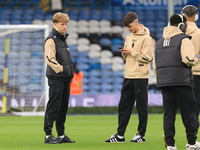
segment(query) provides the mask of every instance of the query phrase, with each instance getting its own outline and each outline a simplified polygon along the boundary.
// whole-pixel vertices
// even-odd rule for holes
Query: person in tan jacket
[[[198,20],[198,11],[196,7],[192,5],[187,5],[182,9],[182,13],[187,19],[187,24],[188,26],[186,30],[186,35],[192,36],[192,37],[191,41],[194,47],[195,51],[195,55],[200,55],[200,30],[197,26],[195,22],[196,21]],[[194,80],[194,91],[196,102],[196,113],[197,117],[199,116],[200,106],[200,63],[197,64],[192,67],[192,69]],[[199,128],[199,123],[198,121],[197,128]],[[197,141],[198,145],[200,145],[199,141],[198,143]]]
[[[167,150],[177,150],[174,139],[175,133],[175,121],[177,109],[179,107],[183,123],[186,129],[186,135],[188,143],[186,146],[186,150],[196,150],[200,149],[199,145],[196,144],[197,134],[198,129],[197,129],[196,125],[198,121],[196,114],[195,107],[196,103],[193,91],[194,84],[193,80],[193,76],[191,67],[198,63],[198,59],[195,55],[195,51],[191,41],[190,42],[191,37],[184,34],[186,32],[187,24],[185,16],[179,14],[175,14],[170,17],[170,21],[169,26],[165,27],[163,33],[163,38],[159,39],[156,43],[155,52],[155,58],[153,62],[154,70],[156,76],[157,82],[157,86],[161,91],[163,99],[164,117],[164,131],[165,139],[167,146]]]
[[[139,115],[139,119],[138,132],[133,138],[130,142],[135,143],[140,143],[145,142],[145,136],[147,124],[148,117],[148,113],[147,109],[148,105],[148,92],[147,88],[148,84],[148,77],[150,70],[150,64],[153,57],[153,53],[155,45],[154,40],[151,38],[149,30],[141,24],[139,24],[137,14],[133,12],[129,12],[124,18],[124,26],[132,33],[127,36],[124,44],[124,48],[121,48],[121,52],[123,57],[126,62],[125,69],[125,75],[121,92],[121,96],[118,108],[118,125],[117,134],[110,136],[112,137],[104,142],[109,143],[115,142],[116,143],[121,143],[125,142],[124,134],[130,118],[135,101],[136,103],[136,108]]]
[[[73,143],[76,141],[70,139],[69,137],[65,135],[65,124],[68,107],[70,92],[70,82],[73,77],[74,73],[74,68],[70,52],[66,40],[68,34],[65,33],[67,29],[67,24],[69,21],[68,15],[60,12],[53,15],[53,21],[54,25],[51,33],[46,37],[45,42],[45,60],[47,64],[46,75],[48,79],[49,91],[49,99],[47,103],[44,120],[44,131],[46,135],[45,138],[44,143],[47,144]],[[57,138],[53,137],[52,130],[54,121],[56,125],[56,129],[58,136]]]

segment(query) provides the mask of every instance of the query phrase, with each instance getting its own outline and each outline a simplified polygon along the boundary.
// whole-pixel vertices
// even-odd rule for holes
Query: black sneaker
[[[75,141],[70,139],[69,137],[65,135],[64,138],[60,138],[59,136],[55,139],[62,142],[60,143],[75,143]]]
[[[48,135],[50,136],[47,138],[45,136],[45,142],[43,143],[48,144],[59,144],[63,143],[59,140],[55,139],[56,138],[52,135]]]
[[[107,140],[103,143],[124,143],[125,142],[125,138],[123,138],[121,139],[117,137],[117,134],[113,135],[112,135],[110,139]]]
[[[140,134],[136,134],[130,142],[135,143],[144,143],[145,141],[145,137],[141,136]]]

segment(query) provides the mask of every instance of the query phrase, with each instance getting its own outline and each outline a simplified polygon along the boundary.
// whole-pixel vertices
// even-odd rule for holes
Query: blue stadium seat
[[[76,15],[72,15],[74,14],[70,15],[69,16],[70,20],[78,20],[78,16]]]
[[[123,47],[123,44],[115,44],[117,45],[112,45],[112,52],[119,52],[121,51],[117,48],[119,47]]]
[[[121,11],[119,10],[115,10],[113,11],[112,12],[112,20],[115,21],[122,21],[123,17],[123,15]]]
[[[94,63],[99,64],[100,62],[99,58],[95,57],[91,58],[89,58],[89,63],[92,64]]]
[[[101,73],[101,77],[112,77],[113,76],[113,72],[110,70],[102,70]]]
[[[111,40],[108,38],[101,38],[100,41],[100,45],[104,46],[109,45],[111,45]]]
[[[111,92],[113,88],[111,84],[102,84],[101,87],[101,92],[104,93],[111,93]]]
[[[123,42],[120,38],[113,38],[111,41],[112,45],[118,45],[121,44],[119,45],[123,44]]]
[[[93,71],[89,71],[89,75],[90,79],[92,77],[100,77],[101,76],[101,72],[98,70],[91,70]]]
[[[101,83],[101,79],[99,77],[95,76],[91,76],[90,75],[89,80],[90,85],[96,84],[100,84]]]
[[[78,11],[75,9],[71,9],[66,13],[69,15],[78,15]]]
[[[77,63],[80,64],[88,64],[89,62],[88,58],[83,56],[84,57],[80,56],[77,58]],[[72,52],[72,54],[73,54],[73,53]]]
[[[83,52],[78,52],[78,56],[88,57],[88,53],[85,51],[81,51]]]
[[[90,69],[88,64],[77,64],[77,66],[76,66],[79,71],[83,71],[84,70],[89,71],[89,69]]]
[[[88,91],[89,89],[89,85],[85,84],[84,83],[82,87],[83,91]]]
[[[101,84],[112,84],[113,82],[112,78],[106,77],[107,76],[102,76],[101,80]]]
[[[100,64],[96,63],[91,64],[89,65],[89,69],[92,70],[96,69],[100,70]]]
[[[112,70],[112,66],[109,64],[102,64],[101,66],[101,70],[103,71],[106,70],[104,71],[111,70]]]
[[[80,71],[83,72],[84,76],[83,78],[88,78],[89,76],[89,71],[84,70]]]

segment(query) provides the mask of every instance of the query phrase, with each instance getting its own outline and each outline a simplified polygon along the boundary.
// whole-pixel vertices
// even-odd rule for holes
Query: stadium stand
[[[82,9],[77,0],[68,1],[68,6],[72,5],[76,5],[76,8],[65,9],[64,12],[68,13],[70,20],[68,24],[68,31],[69,37],[67,40],[74,64],[75,62],[78,69],[83,72],[83,93],[92,93],[90,94],[99,93],[119,93],[120,91],[123,80],[124,62],[118,49],[119,46],[123,47],[124,40],[129,33],[125,27],[123,27],[123,17],[129,12],[134,10],[122,10],[120,9],[114,10],[103,7],[96,9],[91,8],[89,9]],[[10,53],[9,58],[10,64],[9,69],[14,66],[20,70],[21,68],[26,69],[28,65],[32,66],[31,74],[19,74],[25,78],[19,80],[17,84],[19,85],[19,91],[23,93],[33,93],[41,90],[41,88],[45,80],[38,77],[44,72],[43,57],[43,37],[37,32],[27,36],[26,32],[23,32],[18,35],[16,33],[15,41],[10,43]],[[2,7],[6,7],[8,4],[4,6],[1,5],[0,12],[1,17],[0,20],[0,24],[45,24],[49,25],[51,30],[53,25],[52,20],[53,13],[48,9],[39,7],[43,1],[41,0],[35,0],[35,6],[25,8],[21,7],[16,8],[9,5],[9,9],[2,9]],[[135,11],[139,18],[139,22],[150,28],[151,36],[156,40],[162,36],[162,32],[167,23],[167,10],[142,10],[136,9]],[[0,40],[0,70],[3,70],[4,66],[3,59],[5,57],[2,51],[4,43]],[[90,5],[89,0],[81,0],[81,5],[87,6]],[[97,0],[94,4],[105,4],[104,1]],[[16,75],[17,71],[9,70],[11,71],[9,75]],[[20,59],[22,55],[31,61]],[[31,87],[29,91],[25,90],[28,85]],[[25,63],[18,65],[19,60]],[[198,21],[196,25],[200,25],[200,21]],[[15,52],[11,53],[14,47]],[[10,85],[14,82],[10,81]],[[38,64],[37,67],[33,64]],[[23,37],[23,40],[19,37]]]

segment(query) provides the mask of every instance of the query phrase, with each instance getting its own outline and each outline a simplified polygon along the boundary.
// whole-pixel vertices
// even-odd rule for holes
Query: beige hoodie
[[[132,33],[127,36],[125,42],[124,47],[127,48],[132,48],[132,50],[131,55],[124,55],[122,54],[123,57],[126,62],[125,69],[125,78],[133,79],[138,78],[148,78],[148,77],[150,70],[150,64],[152,60],[153,56],[153,52],[155,47],[155,43],[153,39],[151,37],[148,28],[144,27],[141,23],[140,25],[143,30],[142,30],[137,33]],[[131,46],[134,45],[133,47]]]
[[[186,65],[192,67],[190,66],[194,66],[198,61],[198,59],[195,55],[195,51],[191,41],[189,40],[191,39],[185,38],[182,40],[181,47],[181,54],[182,62],[186,64]],[[165,27],[163,33],[163,38],[168,39],[169,39],[178,34],[183,34],[183,33],[178,27],[172,26],[167,26],[169,27]],[[156,76],[156,71],[155,60],[154,58],[153,64],[154,72]]]
[[[200,53],[200,30],[196,25],[194,22],[187,22],[186,36],[187,35],[192,36],[192,37],[191,41],[195,49],[195,55],[199,55]],[[192,67],[193,74],[196,75],[200,75],[200,63],[196,64],[196,65]]]

